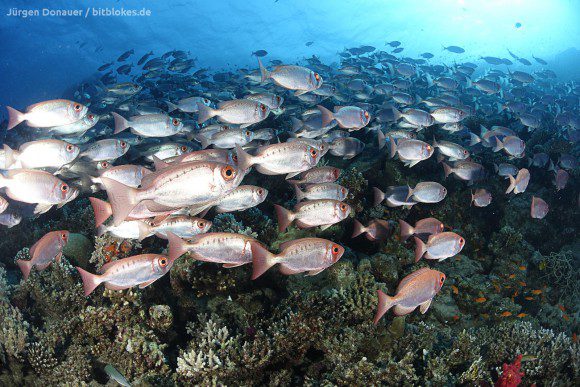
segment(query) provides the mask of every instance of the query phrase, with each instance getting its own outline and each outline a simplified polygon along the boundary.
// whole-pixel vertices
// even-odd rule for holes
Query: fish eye
[[[166,267],[168,263],[166,258],[164,257],[163,257],[159,259],[159,265],[162,267]]]
[[[443,284],[446,278],[444,278],[446,277],[442,275],[440,279],[440,283]]]
[[[430,152],[432,148],[430,145],[427,145],[426,147],[427,151],[429,151]]]
[[[204,104],[208,105],[210,102],[209,100],[204,98],[203,101]]]
[[[121,148],[125,148],[127,145],[128,144],[124,141],[121,141],[120,144]]]
[[[342,187],[344,188],[341,188],[341,193],[346,194],[346,188]]]
[[[266,106],[264,104],[260,104],[260,108],[262,112],[265,112],[266,110]]]
[[[333,174],[334,178],[338,178],[340,174],[340,170],[336,169],[333,172]]]
[[[262,194],[264,193],[262,188],[260,188],[257,190],[257,194],[260,196],[264,195]]]
[[[467,150],[463,150],[463,154],[467,155],[468,153],[468,151]]]
[[[88,117],[88,118],[91,122],[94,118],[94,115],[93,114],[89,114]]]
[[[237,163],[238,159],[238,156],[235,154],[234,153],[231,157],[233,161]]]
[[[188,149],[188,147],[184,145],[183,144],[180,148],[180,149],[182,152],[186,152]]]
[[[68,185],[66,184],[62,184],[61,187],[61,191],[66,193],[69,189]]]
[[[221,171],[222,176],[224,179],[224,180],[228,181],[232,180],[235,176],[235,172],[234,168],[228,165],[224,167],[223,167]]]
[[[347,205],[343,203],[341,203],[340,206],[341,211],[346,212],[347,208]]]
[[[201,220],[198,224],[198,226],[201,230],[202,229],[205,227],[205,223],[202,221]]]
[[[369,118],[369,114],[366,110],[364,113],[365,118]]]
[[[464,238],[460,238],[459,241],[460,245],[463,245],[465,242]]]
[[[314,76],[317,81],[321,80],[320,79],[320,75],[318,73],[314,73]]]
[[[340,246],[336,244],[335,243],[332,247],[332,253],[333,255],[337,255],[338,254],[340,250]]]
[[[109,167],[109,163],[106,161],[102,161],[100,165],[103,168],[107,168]]]
[[[246,131],[245,133],[246,137],[250,137],[251,133],[250,131]]]
[[[66,147],[66,149],[68,152],[72,152],[74,150],[74,146],[72,144],[68,144]]]
[[[444,225],[442,224],[441,223],[439,228],[442,230],[444,229]]]
[[[177,118],[174,118],[172,122],[174,126],[178,126],[180,122]]]
[[[310,152],[312,158],[316,158],[317,157],[317,153],[316,149],[311,149]]]
[[[77,103],[74,106],[74,110],[78,112],[81,111],[82,107],[82,105]]]
[[[61,239],[66,241],[67,237],[66,233],[62,233],[61,235]]]
[[[276,100],[279,104],[281,100],[281,97],[280,96],[276,96]]]

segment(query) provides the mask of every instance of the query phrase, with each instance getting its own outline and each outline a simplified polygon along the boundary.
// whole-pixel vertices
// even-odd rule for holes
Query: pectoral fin
[[[420,305],[420,310],[421,314],[425,314],[429,308],[431,304],[432,300],[432,299],[429,300],[421,304]]]

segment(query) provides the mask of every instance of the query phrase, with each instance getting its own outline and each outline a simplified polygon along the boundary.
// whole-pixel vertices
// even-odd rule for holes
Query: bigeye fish
[[[435,234],[431,234],[427,240],[427,243],[423,242],[419,237],[414,237],[416,245],[415,252],[415,262],[419,261],[423,256],[426,259],[440,260],[440,261],[453,256],[459,253],[465,245],[465,239],[454,232],[443,232]]]
[[[210,106],[211,102],[209,99],[203,97],[199,97],[191,97],[179,100],[175,104],[168,101],[165,101],[168,107],[168,112],[171,112],[177,110],[188,113],[195,113],[199,111],[198,105],[196,104],[200,103],[206,106]]]
[[[112,161],[124,155],[129,150],[130,146],[126,141],[117,139],[104,139],[102,140],[96,141],[88,146],[79,156],[79,157],[88,159],[92,161]]]
[[[5,188],[7,196],[12,199],[17,201],[34,204],[57,205],[62,205],[78,195],[78,190],[70,186],[66,183],[48,172],[30,169],[16,169],[14,170],[3,171],[0,175],[0,188]]]
[[[256,101],[266,105],[272,110],[279,109],[284,101],[284,98],[278,95],[270,93],[257,93],[255,94],[250,94],[245,96],[244,99]]]
[[[522,167],[518,172],[515,178],[511,175],[509,175],[510,184],[506,190],[506,194],[512,193],[516,194],[525,192],[529,182],[530,178],[530,173],[528,169]]]
[[[254,140],[254,133],[250,130],[239,128],[232,128],[217,132],[210,137],[207,137],[200,135],[197,138],[201,143],[202,150],[213,144],[216,148],[227,149],[231,149],[237,146],[243,146]]]
[[[179,237],[188,239],[200,234],[208,232],[212,225],[212,222],[208,220],[196,217],[192,217],[183,215],[165,217],[166,218],[148,225],[149,231],[159,238],[164,239],[168,239],[167,235],[171,232]]]
[[[61,140],[51,139],[44,140],[40,140],[28,142],[21,145],[18,151],[12,150],[8,145],[4,144],[5,158],[5,164],[7,168],[14,164],[18,163],[23,168],[35,169],[36,168],[59,168],[74,161],[80,153],[80,147]]]
[[[345,161],[353,158],[359,154],[364,150],[365,146],[364,142],[356,138],[352,137],[342,137],[334,139],[329,146],[329,153],[335,156],[342,157]]]
[[[491,202],[492,200],[492,196],[490,192],[485,189],[478,189],[474,191],[476,192],[471,191],[471,204],[477,207],[484,207],[488,206]]]
[[[517,158],[521,158],[524,156],[525,146],[525,142],[516,136],[505,136],[502,141],[497,137],[495,137],[496,143],[495,147],[493,148],[493,152],[499,151],[503,149],[507,155]]]
[[[98,115],[92,113],[88,113],[79,120],[69,124],[65,125],[49,127],[45,130],[47,130],[54,134],[61,136],[73,135],[77,134],[84,133],[96,125],[100,118]]]
[[[394,207],[405,206],[409,208],[419,202],[407,197],[409,190],[409,186],[389,186],[385,192],[381,191],[378,187],[373,187],[374,206],[378,205],[386,200],[388,207]]]
[[[470,155],[469,151],[461,146],[455,143],[446,141],[436,141],[434,138],[433,141],[432,146],[439,149],[439,152],[445,156],[449,157],[449,161],[466,160]]]
[[[378,295],[378,309],[373,321],[375,325],[389,309],[393,308],[395,315],[400,316],[408,314],[412,312],[419,306],[422,314],[426,313],[430,306],[435,295],[441,290],[446,278],[444,273],[424,267],[408,275],[402,279],[397,288],[395,296],[389,296],[380,290],[377,291]]]
[[[329,199],[317,199],[298,203],[294,208],[294,211],[290,211],[279,205],[274,205],[278,221],[278,227],[281,232],[285,231],[290,224],[295,221],[298,228],[303,229],[321,226],[323,230],[347,218],[351,211],[351,207],[347,204],[337,200]]]
[[[300,180],[288,180],[289,183],[294,184],[303,184],[326,183],[331,183],[336,181],[340,177],[341,171],[339,168],[328,166],[321,167],[315,167],[304,172],[300,173]]]
[[[454,163],[453,167],[452,167],[445,163],[442,163],[444,169],[445,177],[446,178],[451,174],[453,174],[462,180],[469,181],[474,181],[482,179],[484,177],[485,173],[484,167],[481,164],[469,161],[463,160],[459,160]]]
[[[216,212],[221,213],[241,211],[254,207],[263,202],[266,198],[268,194],[268,190],[264,189],[264,188],[252,185],[241,185],[219,199],[216,204]]]
[[[163,255],[155,254],[141,254],[109,262],[101,267],[99,275],[90,273],[79,267],[77,269],[82,279],[85,297],[89,295],[103,282],[106,289],[115,290],[124,290],[138,285],[142,289],[150,285],[169,271],[173,265],[174,260]]]
[[[163,114],[148,114],[136,116],[126,119],[120,115],[112,111],[112,116],[114,117],[115,125],[114,134],[117,134],[131,127],[131,132],[137,134],[143,137],[166,137],[174,135],[182,130],[183,126],[183,123],[181,119]]]
[[[115,166],[108,168],[104,170],[100,173],[100,177],[92,179],[94,183],[101,183],[100,178],[105,177],[119,182],[125,185],[136,188],[140,185],[143,177],[152,172],[148,169],[139,165],[124,164],[124,165]]]
[[[297,201],[301,201],[305,199],[309,200],[326,199],[332,199],[341,201],[345,200],[348,193],[348,189],[338,184],[332,183],[317,183],[306,185],[304,189],[301,189],[299,185],[295,183],[294,187]]]
[[[407,167],[412,167],[421,161],[428,159],[434,153],[434,148],[429,144],[419,140],[411,139],[399,139],[397,142],[394,138],[389,138],[390,142],[390,157],[392,158],[398,155],[400,160],[404,162]]]
[[[407,197],[407,201],[410,197],[415,201],[422,203],[438,203],[446,197],[447,191],[445,187],[440,184],[436,182],[420,182],[413,188],[409,187]]]
[[[307,68],[293,65],[284,65],[276,66],[273,70],[269,71],[263,66],[261,61],[258,57],[258,62],[261,75],[261,81],[262,83],[271,78],[275,84],[290,90],[297,90],[294,94],[296,96],[318,89],[323,83],[322,77],[317,73]]]
[[[431,116],[434,118],[437,123],[444,123],[442,124],[451,123],[456,123],[462,121],[467,115],[463,110],[452,107],[442,107],[438,108],[431,112]]]
[[[364,233],[366,237],[369,241],[382,241],[387,239],[391,235],[393,231],[393,227],[391,226],[390,222],[382,219],[375,219],[371,220],[367,226],[365,226],[357,220],[355,218],[353,232],[350,238],[354,238]]]
[[[534,196],[532,197],[530,213],[532,218],[537,219],[542,219],[546,216],[549,211],[549,207],[547,203],[542,199],[538,197]]]
[[[55,260],[58,264],[62,256],[62,251],[68,242],[69,236],[69,231],[65,230],[58,230],[47,233],[32,246],[29,250],[30,260],[26,261],[21,259],[17,260],[16,262],[22,272],[25,281],[27,280],[33,267],[40,271],[46,269]]]
[[[9,117],[9,121],[7,129],[10,130],[25,120],[27,125],[31,127],[43,128],[59,126],[71,124],[81,119],[87,114],[88,108],[80,103],[63,99],[51,100],[38,103],[28,106],[25,113],[23,113],[11,107],[7,106]]]
[[[322,156],[320,151],[302,141],[272,144],[258,148],[254,155],[250,155],[239,146],[236,147],[236,151],[238,160],[238,165],[241,170],[247,170],[254,165],[256,170],[261,173],[267,175],[274,175],[287,174],[287,178],[291,178],[301,172],[308,170],[316,165]]]
[[[223,267],[229,268],[236,267],[252,262],[252,245],[261,243],[253,238],[242,234],[219,232],[201,234],[194,237],[189,241],[185,241],[169,231],[168,233],[169,247],[169,255],[170,259],[176,259],[182,255],[189,252],[192,258],[199,261],[223,264]]]
[[[231,124],[239,124],[242,129],[250,125],[264,120],[270,112],[270,108],[264,104],[256,101],[241,99],[236,100],[232,100],[219,103],[217,109],[214,109],[198,102],[198,124],[201,124],[213,117],[217,117],[220,122]]]
[[[444,228],[444,224],[437,219],[432,217],[428,218],[422,219],[416,222],[415,227],[413,227],[409,224],[403,220],[399,220],[400,236],[401,243],[405,241],[411,236],[416,236],[427,237],[433,234],[437,234],[443,232]]]
[[[319,104],[318,109],[320,110],[322,122],[322,126],[328,126],[334,119],[338,123],[339,127],[344,129],[348,129],[352,131],[359,130],[367,125],[370,121],[371,117],[369,112],[356,106],[335,107],[335,111],[334,113]]]
[[[266,272],[270,268],[276,264],[280,264],[280,272],[285,275],[291,275],[306,272],[311,276],[318,274],[335,263],[341,258],[345,251],[343,247],[329,240],[318,238],[303,238],[282,243],[280,246],[281,252],[278,254],[273,254],[260,244],[256,243],[251,245],[251,249],[253,260],[253,267],[252,280],[256,279]]]

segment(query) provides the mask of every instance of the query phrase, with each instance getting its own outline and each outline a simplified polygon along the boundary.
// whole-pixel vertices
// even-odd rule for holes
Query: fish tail
[[[138,240],[141,241],[146,238],[153,234],[152,229],[152,227],[148,224],[142,221],[138,221],[137,224],[139,235]]]
[[[160,159],[156,156],[154,154],[153,159],[155,171],[158,171],[167,168],[170,164]]]
[[[354,238],[362,234],[365,230],[364,231],[364,226],[357,220],[355,218],[354,222],[354,226],[353,231],[351,238]]]
[[[107,202],[97,198],[93,197],[89,197],[89,200],[93,209],[95,221],[95,228],[101,226],[112,214],[112,209],[111,205]]]
[[[376,187],[373,187],[374,205],[375,206],[379,205],[384,199],[385,197],[385,193]]]
[[[107,227],[103,226],[105,225],[101,225],[96,228],[96,236],[99,237],[103,235],[107,232]]]
[[[121,132],[125,130],[129,127],[129,123],[128,122],[125,118],[118,114],[114,112],[110,113],[113,115],[115,127],[114,134],[116,134]]]
[[[374,324],[377,325],[379,321],[388,310],[396,304],[395,298],[389,296],[380,290],[377,290],[378,298],[378,307],[377,312],[374,318]]]
[[[83,287],[85,296],[87,296],[91,294],[99,284],[103,282],[101,276],[94,274],[90,273],[79,267],[76,267],[81,277],[83,283]]]
[[[334,118],[334,114],[331,111],[320,105],[316,105],[319,110],[321,114],[322,124],[323,127],[327,126]]]
[[[292,125],[292,133],[295,133],[303,127],[304,125],[303,121],[300,120],[294,117],[291,117]]]
[[[275,256],[259,243],[251,242],[252,262],[253,260],[252,271],[252,275],[251,279],[254,280],[256,279],[266,272],[271,267],[276,264]]]
[[[386,137],[385,135],[380,128],[377,131],[377,137],[378,145],[379,149],[382,149],[386,144]]]
[[[394,139],[390,136],[389,135],[390,149],[390,157],[392,158],[395,156],[397,148],[396,147],[396,143]]]
[[[409,237],[413,235],[414,231],[414,228],[408,223],[402,220],[399,220],[400,236],[401,243],[402,242],[406,241]]]
[[[198,124],[202,124],[204,122],[217,115],[217,111],[206,105],[199,102],[197,102],[198,110]]]
[[[165,102],[168,108],[168,113],[170,113],[176,110],[179,110],[179,107],[175,104],[173,103],[168,100],[167,100],[163,102]]]
[[[136,197],[138,192],[137,189],[130,187],[109,178],[102,177],[102,182],[107,192],[108,199],[110,203],[114,220],[114,225],[118,225],[124,221],[139,202]]]
[[[6,106],[9,116],[9,122],[7,128],[7,130],[11,130],[25,120],[25,114],[9,106]]]
[[[496,144],[493,149],[493,152],[496,152],[502,150],[504,146],[502,142],[496,137],[495,136]]]
[[[404,116],[403,115],[399,110],[393,107],[392,109],[394,116],[395,121],[399,120],[399,119]]]
[[[415,243],[416,243],[415,252],[415,262],[417,262],[422,258],[426,251],[426,245],[420,238],[416,237],[414,237]]]
[[[469,146],[473,146],[481,142],[481,138],[475,134],[470,132],[469,135],[470,135],[470,139]]]
[[[7,169],[11,166],[16,162],[17,152],[15,151],[10,147],[6,144],[4,144],[5,160],[5,168]]]
[[[442,164],[444,169],[445,178],[447,178],[453,171],[451,167],[447,164],[443,162]]]
[[[238,168],[241,170],[245,170],[249,169],[253,164],[254,166],[253,158],[251,155],[246,152],[238,145],[236,145],[236,153],[238,160]]]
[[[33,265],[32,260],[27,260],[29,261],[19,259],[16,262],[22,273],[25,281],[27,280],[30,274]]]
[[[267,69],[264,67],[259,57],[257,58],[261,75],[261,81],[262,83],[266,81],[271,76]]]
[[[510,179],[510,184],[505,192],[507,194],[508,194],[514,190],[516,185],[516,180],[512,175],[508,175],[509,181]]]
[[[293,184],[295,192],[297,202],[299,202],[305,198],[305,194],[304,193],[297,184]]]
[[[473,190],[469,191],[471,192],[471,196],[470,207],[472,206],[475,200],[475,195]]]
[[[168,251],[169,249],[168,255],[169,259],[173,261],[181,256],[187,252],[188,252],[187,243],[182,239],[178,236],[172,232],[168,231],[167,234],[167,238],[169,243],[168,246]]]
[[[279,205],[275,205],[274,204],[278,222],[279,230],[281,232],[285,231],[290,224],[291,224],[295,217],[295,214],[283,207]]]
[[[410,186],[407,186],[408,190],[407,197],[406,196],[406,200],[407,202],[412,195],[413,195],[414,191]]]

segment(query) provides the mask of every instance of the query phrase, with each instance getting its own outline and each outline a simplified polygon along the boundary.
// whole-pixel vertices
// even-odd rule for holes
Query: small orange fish
[[[515,274],[512,274],[507,277],[510,279],[511,279],[515,278]]]
[[[457,315],[455,315],[452,317],[454,321],[457,321],[461,318]]]
[[[506,311],[500,314],[502,315],[500,316],[504,317],[508,317],[512,315],[512,313],[508,311]]]
[[[525,313],[520,313],[515,317],[522,318],[526,317],[529,315]]]
[[[518,284],[523,287],[526,287],[527,286],[525,282],[521,281],[519,281]]]
[[[535,300],[534,297],[528,296],[526,296],[525,299],[526,300],[530,301]]]
[[[489,318],[489,314],[484,313],[480,315],[482,316],[480,317],[483,317],[485,319]]]
[[[507,285],[503,287],[506,289],[511,289],[511,285]]]
[[[574,333],[572,335],[572,340],[575,344],[577,341],[577,335],[578,334]]]
[[[512,298],[517,297],[519,295],[519,291],[516,290],[513,295]]]
[[[495,283],[493,283],[493,285],[495,289],[496,293],[500,293],[501,289],[499,285]]]
[[[482,303],[487,301],[488,300],[484,297],[478,297],[480,298],[476,298],[474,301],[477,303]]]
[[[537,295],[541,294],[542,292],[543,291],[539,289],[535,289],[531,291],[532,294]]]
[[[563,313],[564,311],[565,313],[566,309],[563,305],[559,304],[558,307]]]
[[[569,321],[569,319],[570,319],[568,315],[564,313],[562,316],[565,321]]]
[[[459,292],[459,290],[457,286],[453,285],[451,287],[454,295],[455,294],[457,295]]]
[[[519,265],[519,270],[524,271],[527,269],[526,266],[522,266],[524,265],[520,266]]]

